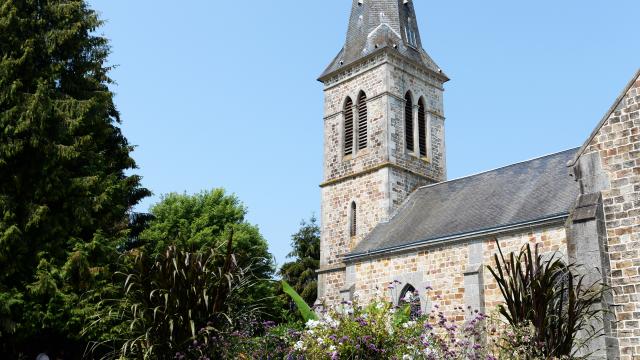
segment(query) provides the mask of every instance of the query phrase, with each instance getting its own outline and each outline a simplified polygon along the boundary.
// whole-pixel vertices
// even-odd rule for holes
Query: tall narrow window
[[[412,96],[409,91],[405,96],[405,137],[406,149],[410,151],[414,151],[414,138],[413,109]]]
[[[357,214],[356,203],[352,201],[350,212],[350,236],[352,237],[356,236],[357,232]]]
[[[419,149],[421,157],[427,157],[427,132],[426,115],[424,99],[420,98],[418,106],[418,119],[419,141]]]
[[[353,153],[354,137],[354,123],[353,104],[352,99],[348,97],[345,103],[344,112],[344,156],[350,155]]]
[[[368,122],[367,119],[367,111],[366,96],[364,92],[361,92],[358,97],[357,107],[358,111],[358,150],[367,148],[368,143],[367,134],[368,136],[367,126]]]

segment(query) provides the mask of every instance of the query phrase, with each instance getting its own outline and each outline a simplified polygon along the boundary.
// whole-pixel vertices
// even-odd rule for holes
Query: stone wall
[[[343,288],[345,284],[345,274],[344,270],[338,270],[336,271],[329,271],[319,275],[319,298],[326,304],[333,304],[337,303],[341,301],[340,293]]]
[[[344,268],[339,266],[344,255],[352,250],[374,227],[388,218],[417,187],[446,179],[443,105],[442,100],[442,80],[386,51],[382,51],[359,63],[344,69],[338,80],[325,84],[324,151],[324,177],[322,186],[321,223],[321,256],[320,297],[325,300],[338,298],[341,286],[334,285],[345,279]],[[425,101],[428,115],[427,130],[429,153],[427,158],[421,158],[408,152],[404,143],[404,95],[409,90],[415,95],[416,103],[421,96]],[[344,105],[348,96],[355,104],[361,91],[367,95],[368,147],[361,150],[356,149],[353,155],[344,156]],[[353,201],[357,206],[357,235],[350,237],[350,208]]]
[[[331,265],[341,262],[341,257],[352,249],[373,227],[386,218],[388,206],[388,169],[380,169],[370,173],[366,173],[326,187],[322,188],[321,250],[321,265]],[[350,209],[352,201],[356,203],[357,219],[356,236],[352,238],[350,234]]]
[[[443,85],[442,81],[430,76],[421,69],[396,57],[389,57],[389,84],[388,89],[391,95],[389,102],[389,153],[390,161],[404,168],[416,173],[425,175],[433,182],[446,181],[445,141],[444,122]],[[420,157],[406,148],[405,135],[405,94],[410,91],[413,99],[413,103],[416,109],[419,99],[424,99],[426,107],[428,147],[428,155],[426,159]],[[417,108],[414,112],[415,129],[417,129]],[[417,148],[417,140],[414,144]]]
[[[346,265],[354,267],[355,290],[364,301],[369,301],[380,293],[388,300],[397,301],[401,289],[387,290],[389,283],[397,280],[403,283],[410,282],[419,291],[424,291],[427,285],[434,289],[430,293],[430,300],[422,305],[426,310],[430,309],[432,301],[437,301],[447,316],[461,320],[460,313],[455,307],[471,305],[482,311],[492,312],[502,300],[501,293],[489,272],[484,270],[485,265],[494,265],[493,256],[497,251],[495,236],[486,238],[431,245],[421,250],[360,261]],[[545,227],[510,233],[496,236],[504,253],[518,251],[525,243],[539,244],[543,253],[557,253],[566,258],[566,234],[564,224],[557,223]],[[478,281],[469,281],[469,276],[479,276]]]
[[[386,68],[383,64],[374,64],[371,68],[325,90],[324,148],[324,182],[334,180],[358,173],[374,166],[388,161],[386,134],[387,123],[386,119],[387,103],[385,80]],[[367,95],[368,145],[366,149],[360,150],[355,149],[355,154],[344,157],[344,118],[343,111],[346,100],[349,96],[355,104],[361,91]],[[357,112],[354,112],[354,122],[357,123]]]
[[[324,182],[340,179],[360,172],[381,164],[391,163],[408,170],[419,176],[436,181],[446,180],[443,96],[442,81],[428,76],[414,66],[383,53],[351,75],[336,83],[325,87],[324,147]],[[367,95],[368,121],[368,147],[352,156],[344,156],[344,105],[348,96],[355,103],[361,90]],[[425,100],[428,120],[427,134],[429,143],[429,156],[425,159],[421,159],[406,149],[404,138],[405,95],[410,90],[414,98],[415,105],[421,97]]]
[[[640,78],[636,77],[630,84],[625,93],[588,143],[581,157],[598,156],[598,165],[607,177],[606,181],[601,181],[606,231],[605,255],[610,266],[610,276],[608,280],[613,287],[614,293],[613,299],[615,315],[615,321],[611,325],[613,336],[618,339],[620,350],[620,360],[640,359]]]

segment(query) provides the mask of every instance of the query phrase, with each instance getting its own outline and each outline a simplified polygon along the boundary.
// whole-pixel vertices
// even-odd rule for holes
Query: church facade
[[[319,271],[319,301],[328,304],[351,299],[356,290],[362,300],[372,299],[378,289],[385,289],[390,282],[400,281],[406,289],[422,290],[431,287],[445,313],[456,316],[455,307],[462,306],[489,312],[501,301],[500,291],[485,267],[491,265],[497,239],[504,252],[518,251],[525,243],[539,244],[543,252],[560,254],[569,261],[583,264],[590,269],[590,279],[610,284],[615,292],[601,304],[613,311],[603,324],[604,336],[593,342],[594,358],[632,360],[640,357],[640,74],[636,74],[582,146],[464,178],[447,181],[445,136],[444,85],[449,79],[422,47],[413,0],[353,0],[345,45],[319,79],[324,85],[324,178],[321,187],[321,267]],[[424,296],[420,307],[427,311],[431,305]],[[399,292],[392,302],[403,295]]]

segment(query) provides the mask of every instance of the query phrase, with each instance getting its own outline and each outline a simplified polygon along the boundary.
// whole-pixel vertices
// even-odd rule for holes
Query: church
[[[539,244],[543,252],[560,254],[570,262],[582,264],[589,269],[590,279],[611,285],[614,293],[601,304],[613,312],[602,324],[604,336],[593,341],[594,358],[632,360],[640,357],[640,72],[636,73],[584,143],[575,148],[459,179],[447,180],[445,132],[446,118],[443,105],[444,87],[449,79],[423,48],[412,0],[353,0],[345,45],[319,78],[324,87],[324,168],[321,189],[321,267],[319,271],[318,301],[328,305],[351,299],[356,291],[365,302],[393,281],[401,281],[404,292],[432,288],[442,309],[453,316],[456,307],[463,305],[489,313],[501,300],[501,294],[485,266],[492,264],[497,240],[505,253],[517,251],[526,243]],[[423,296],[421,308],[427,312],[432,304]]]

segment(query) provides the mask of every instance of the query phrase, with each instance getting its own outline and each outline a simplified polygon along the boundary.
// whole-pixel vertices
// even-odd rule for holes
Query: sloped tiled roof
[[[410,195],[389,222],[379,224],[347,257],[358,257],[374,252],[391,249],[399,249],[474,233],[563,216],[568,214],[579,193],[578,185],[569,174],[569,170],[566,165],[576,153],[578,149],[569,150],[475,175],[419,188]]]

